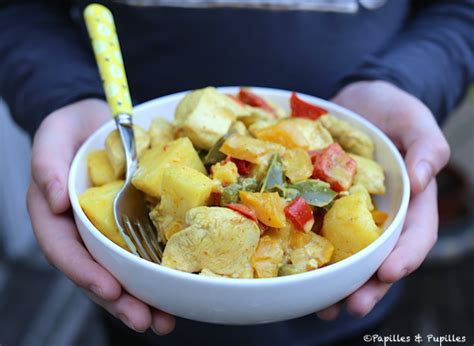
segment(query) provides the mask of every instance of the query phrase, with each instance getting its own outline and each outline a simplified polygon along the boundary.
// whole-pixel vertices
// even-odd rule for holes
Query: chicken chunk
[[[175,116],[177,129],[180,136],[186,136],[190,138],[194,146],[198,148],[207,150],[211,148],[221,137],[227,133],[232,124],[239,116],[249,114],[247,109],[226,95],[219,93],[215,88],[209,87],[204,89],[196,90],[185,96],[177,107]]]
[[[175,234],[169,239],[163,255],[162,265],[187,272],[199,272],[203,269],[207,269],[218,275],[240,278],[250,278],[254,276],[251,264],[251,258],[254,254],[260,238],[260,230],[256,223],[246,218],[240,214],[227,208],[215,207],[196,207],[186,213],[186,223],[188,227]]]
[[[374,144],[368,135],[352,126],[348,122],[341,120],[330,114],[326,114],[319,118],[319,120],[329,131],[334,139],[348,152],[352,153],[371,159],[373,158],[374,148]]]
[[[356,173],[354,177],[354,184],[360,184],[365,187],[370,194],[385,194],[384,178],[385,180],[383,167],[375,161],[358,155],[350,154],[351,157],[355,160],[357,164]]]

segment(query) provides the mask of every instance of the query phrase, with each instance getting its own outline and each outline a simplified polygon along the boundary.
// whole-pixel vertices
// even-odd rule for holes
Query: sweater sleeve
[[[19,125],[32,135],[36,130],[43,119],[51,112],[61,107],[88,97],[104,97],[97,69],[90,52],[85,45],[79,29],[75,26],[69,15],[69,1],[12,1],[0,5],[0,94],[9,106],[13,117]]]
[[[459,103],[469,84],[474,78],[474,0],[440,0],[434,1],[418,10],[408,22],[406,27],[395,40],[379,54],[368,56],[360,66],[349,76],[344,80],[344,84],[359,80],[383,80],[391,82],[418,98],[430,108],[438,120],[442,119]]]

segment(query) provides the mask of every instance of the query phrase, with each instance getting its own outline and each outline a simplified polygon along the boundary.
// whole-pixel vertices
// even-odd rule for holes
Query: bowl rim
[[[75,183],[80,163],[80,158],[86,156],[88,148],[98,135],[112,126],[113,119],[109,120],[88,137],[76,153],[70,167],[68,182],[68,190],[72,208],[75,215],[85,226],[94,238],[116,255],[132,262],[136,265],[143,266],[147,269],[177,279],[199,283],[230,287],[267,286],[284,285],[312,279],[332,273],[341,271],[355,263],[360,261],[369,256],[397,230],[398,226],[404,222],[410,198],[410,182],[404,161],[399,151],[390,139],[376,126],[355,112],[329,101],[310,95],[298,92],[298,96],[304,100],[335,111],[346,114],[357,122],[368,128],[383,141],[390,151],[401,173],[403,190],[398,210],[391,223],[376,240],[360,251],[336,263],[303,273],[285,276],[268,278],[241,278],[213,277],[194,274],[163,266],[143,259],[129,252],[117,245],[100,232],[91,222],[80,206],[78,193],[76,192]],[[143,111],[149,108],[155,107],[156,102],[166,103],[181,98],[193,90],[187,90],[156,98],[148,101],[134,107],[134,112]],[[261,93],[266,96],[280,96],[289,97],[292,91],[274,88],[252,86],[251,89],[257,93]],[[236,93],[240,87],[236,86],[222,86],[217,88],[220,92],[229,93]]]

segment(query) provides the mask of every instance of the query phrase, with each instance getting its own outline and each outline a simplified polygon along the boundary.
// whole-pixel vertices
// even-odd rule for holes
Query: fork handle
[[[99,4],[89,4],[84,11],[84,17],[99,70],[103,83],[103,87],[105,92],[108,104],[114,117],[116,117],[120,114],[125,114],[132,115],[132,104],[121,52],[119,41],[117,35],[113,17],[109,9]]]

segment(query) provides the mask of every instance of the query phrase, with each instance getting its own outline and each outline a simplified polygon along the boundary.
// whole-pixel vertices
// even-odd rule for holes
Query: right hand
[[[174,317],[151,307],[127,293],[110,273],[93,259],[83,244],[71,215],[67,184],[70,165],[78,148],[97,128],[111,118],[110,112],[106,103],[97,99],[87,99],[64,107],[50,114],[42,123],[35,136],[32,151],[32,178],[27,197],[28,209],[36,238],[48,262],[62,272],[78,286],[86,291],[90,298],[135,331],[142,332],[150,328],[160,335],[168,334],[174,329],[175,323]]]

